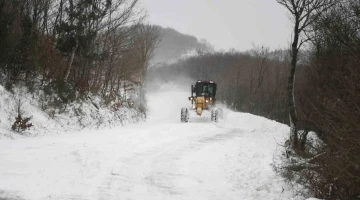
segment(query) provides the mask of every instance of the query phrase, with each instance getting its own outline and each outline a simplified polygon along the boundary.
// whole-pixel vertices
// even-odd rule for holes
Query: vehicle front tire
[[[187,108],[182,108],[181,111],[181,122],[185,122],[185,123],[189,121],[189,112]]]
[[[211,121],[216,122],[218,122],[218,116],[219,118],[218,114],[218,110],[216,109],[212,109],[211,112]]]

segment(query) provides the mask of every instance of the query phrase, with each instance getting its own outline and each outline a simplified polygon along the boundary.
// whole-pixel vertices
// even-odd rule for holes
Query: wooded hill
[[[155,50],[154,56],[151,61],[152,64],[174,61],[178,60],[181,56],[192,50],[197,51],[210,52],[214,50],[212,46],[204,39],[200,39],[200,40],[193,36],[187,34],[181,33],[174,29],[169,27],[165,28],[158,26],[157,27],[161,36],[161,40],[157,46]]]

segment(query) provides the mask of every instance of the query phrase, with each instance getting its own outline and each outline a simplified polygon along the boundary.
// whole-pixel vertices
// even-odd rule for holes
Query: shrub
[[[27,129],[28,129],[33,126],[31,122],[30,124],[31,117],[27,117],[23,118],[20,113],[19,115],[18,113],[18,115],[19,116],[15,117],[15,121],[11,128],[13,128],[11,129],[18,132],[25,131]]]

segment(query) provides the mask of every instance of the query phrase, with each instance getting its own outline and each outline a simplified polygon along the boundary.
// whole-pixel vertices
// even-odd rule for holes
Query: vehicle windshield
[[[214,97],[215,95],[215,86],[216,88],[215,84],[211,83],[200,83],[196,85],[196,95],[199,96],[203,96]]]
[[[203,85],[203,93],[207,96],[213,96],[213,90],[214,90],[212,85]]]

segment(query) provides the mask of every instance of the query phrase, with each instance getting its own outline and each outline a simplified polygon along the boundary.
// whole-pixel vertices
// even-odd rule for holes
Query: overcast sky
[[[241,51],[250,49],[253,45],[264,45],[273,49],[278,48],[288,48],[291,37],[291,23],[285,8],[275,2],[277,0],[141,0],[141,6],[147,10],[148,14],[147,21],[152,24],[156,24],[165,27],[171,27],[183,33],[193,35],[200,39],[203,38],[212,44],[218,50],[222,49],[227,50],[233,48]]]

